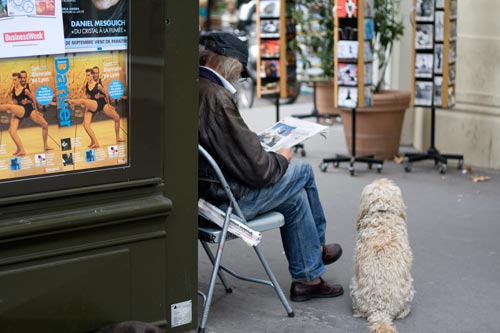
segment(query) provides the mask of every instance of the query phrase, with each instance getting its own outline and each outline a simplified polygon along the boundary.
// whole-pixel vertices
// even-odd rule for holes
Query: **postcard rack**
[[[413,32],[413,71],[412,104],[417,107],[431,108],[431,144],[426,153],[411,153],[405,154],[404,168],[406,172],[411,172],[411,162],[432,159],[439,168],[440,173],[444,174],[447,169],[447,159],[458,159],[458,169],[463,168],[463,155],[447,154],[441,154],[435,146],[435,108],[452,108],[455,104],[455,85],[457,49],[456,43],[457,35],[457,0],[413,0],[415,10],[413,16],[414,27]]]
[[[289,45],[295,38],[295,25],[291,17],[290,9],[294,4],[294,0],[257,0],[256,14],[257,34],[257,41],[259,52],[257,59],[257,98],[286,98],[288,94],[288,87],[296,86],[296,60],[295,53]]]
[[[374,0],[335,0],[336,13],[334,17],[335,22],[334,27],[334,66],[336,77],[334,82],[335,96],[334,105],[339,108],[350,109],[352,113],[351,136],[351,156],[337,154],[335,158],[324,159],[320,166],[321,171],[326,171],[329,163],[333,163],[334,167],[338,167],[340,162],[350,162],[349,173],[354,176],[354,162],[367,163],[370,169],[374,163],[380,173],[382,169],[383,160],[376,159],[372,156],[356,156],[356,109],[361,107],[370,106],[372,102],[372,94],[371,87],[372,83],[373,55],[372,47],[374,36]]]

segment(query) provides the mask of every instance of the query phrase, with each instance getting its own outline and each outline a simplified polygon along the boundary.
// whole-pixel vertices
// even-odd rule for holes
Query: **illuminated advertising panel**
[[[0,0],[5,6],[5,15],[0,18],[0,27],[4,39],[5,34],[20,33],[16,25],[6,24],[21,19],[52,19],[59,33],[45,33],[47,46],[19,46],[15,54],[2,46],[0,64],[0,182],[13,179],[124,165],[128,165],[128,140],[129,116],[127,35],[117,36],[116,30],[75,37],[75,31],[64,37],[77,19],[83,22],[82,15],[89,15],[89,5],[98,6],[107,15],[117,12],[126,15],[127,0],[53,1],[24,0],[34,4],[33,14],[23,15],[18,7],[22,0]],[[104,15],[84,20],[93,22],[88,24],[111,27],[118,19],[110,15],[107,20]],[[104,40],[108,47],[81,47],[80,43],[71,44],[75,40],[93,40],[95,45]],[[127,16],[121,16],[122,23],[126,27]],[[119,43],[113,43],[114,38],[121,38]],[[104,8],[102,3],[107,3],[109,7]],[[70,3],[72,11],[67,10]]]

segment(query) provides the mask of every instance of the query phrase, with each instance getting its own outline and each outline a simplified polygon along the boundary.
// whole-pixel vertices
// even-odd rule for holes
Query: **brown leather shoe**
[[[341,257],[342,253],[342,249],[340,245],[335,243],[333,244],[329,244],[323,245],[322,258],[323,263],[324,265],[328,265],[336,261]]]
[[[316,285],[309,285],[304,283],[298,282],[293,282],[291,286],[290,293],[290,299],[295,302],[307,301],[312,298],[327,298],[334,297],[342,295],[344,291],[341,285],[335,284],[331,286],[325,282],[322,278],[320,278],[321,282]]]

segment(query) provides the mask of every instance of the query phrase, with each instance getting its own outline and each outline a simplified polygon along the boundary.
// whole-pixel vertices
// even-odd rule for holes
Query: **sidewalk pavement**
[[[336,298],[311,300],[299,303],[290,302],[297,316],[288,318],[280,302],[271,288],[228,277],[233,289],[233,294],[226,294],[219,282],[216,286],[205,332],[316,332],[347,333],[368,332],[366,320],[352,317],[349,285],[353,270],[353,253],[355,242],[354,222],[358,211],[360,194],[363,187],[376,178],[384,177],[394,180],[401,188],[407,208],[409,241],[414,254],[413,275],[416,292],[411,313],[407,318],[394,321],[400,333],[469,333],[476,332],[487,333],[500,332],[500,171],[473,168],[472,174],[464,174],[455,168],[455,161],[451,161],[446,175],[440,174],[432,161],[414,162],[411,173],[404,172],[403,167],[391,161],[385,163],[381,174],[361,163],[355,165],[356,176],[349,176],[348,163],[342,163],[337,170],[331,164],[326,172],[321,172],[318,166],[324,158],[347,152],[342,124],[333,124],[327,140],[317,136],[305,142],[306,159],[313,167],[328,223],[326,235],[327,242],[338,242],[343,246],[344,254],[338,262],[329,266],[324,277],[328,282],[341,284],[345,290],[344,295]],[[278,230],[263,234],[262,249],[281,286],[288,298],[291,281]],[[227,242],[223,263],[243,274],[264,278],[264,274],[253,251],[240,240]],[[258,100],[253,108],[240,110],[251,129],[257,131],[265,129],[276,120],[275,109],[271,102]],[[295,104],[281,107],[281,115],[309,113],[312,108],[311,96],[302,96]],[[200,245],[199,250],[199,289],[206,290],[212,267]],[[489,181],[474,183],[471,177],[482,175],[491,177]],[[401,153],[413,150],[402,147]],[[298,153],[293,158],[302,158]]]

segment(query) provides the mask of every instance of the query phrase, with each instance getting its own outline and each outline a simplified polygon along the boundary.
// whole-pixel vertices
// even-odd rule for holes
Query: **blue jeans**
[[[323,210],[320,202],[312,168],[309,163],[299,160],[292,160],[286,172],[279,182],[269,187],[254,190],[237,200],[242,212],[247,219],[251,219],[260,214],[270,211],[278,211],[284,215],[285,223],[280,230],[284,248],[289,264],[289,270],[294,281],[311,281],[323,275],[325,271],[320,248],[325,242],[325,234],[326,222]]]

